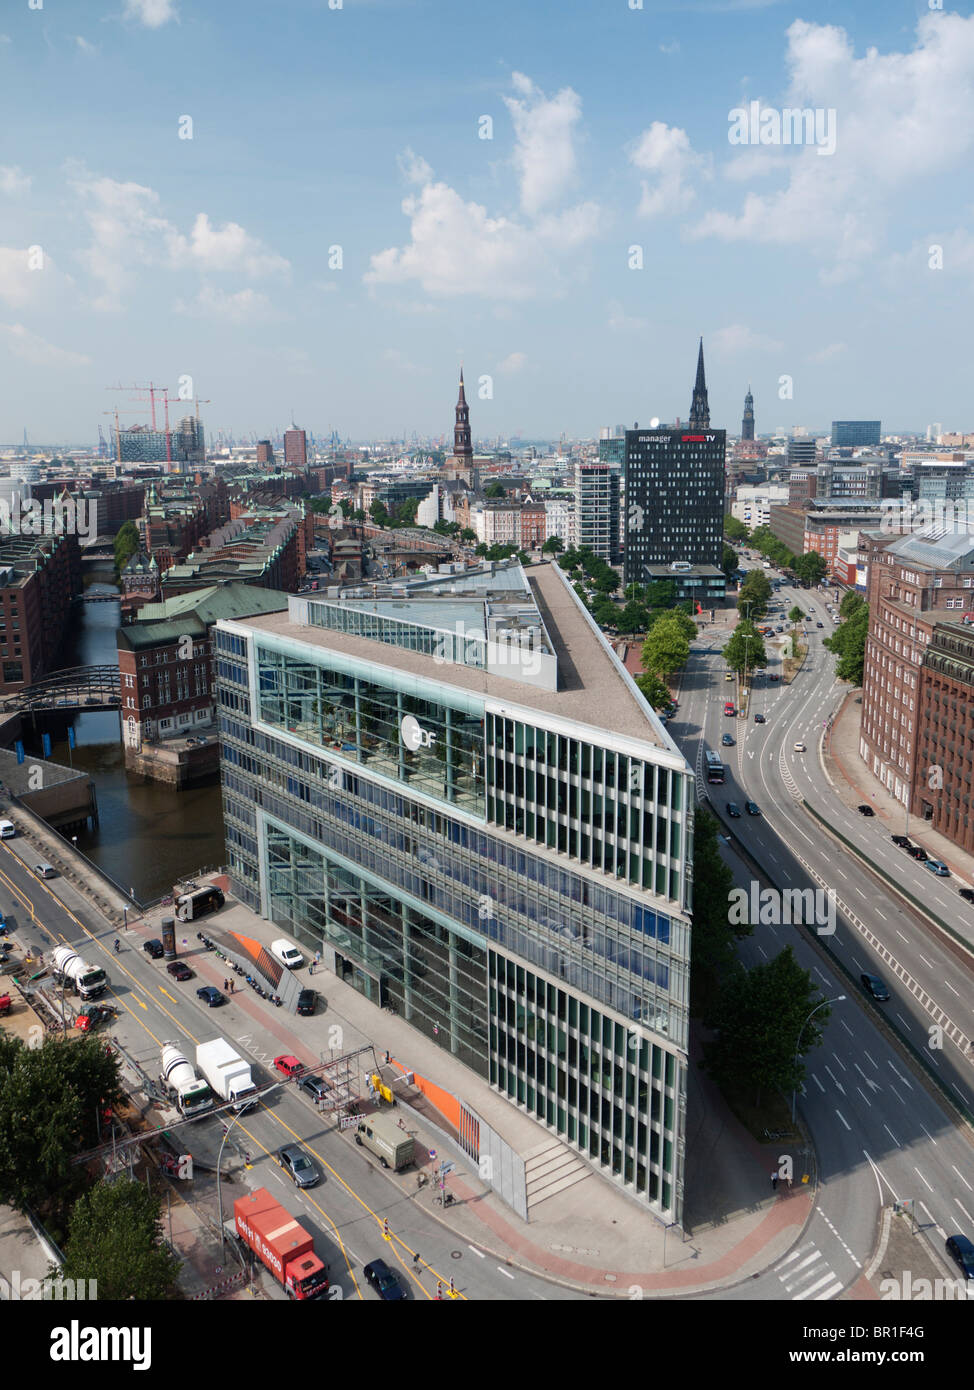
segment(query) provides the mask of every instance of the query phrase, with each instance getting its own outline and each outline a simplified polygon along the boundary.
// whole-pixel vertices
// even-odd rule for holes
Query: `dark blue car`
[[[197,989],[197,996],[210,1007],[218,1006],[225,1002],[224,997],[220,990],[213,986],[205,986]]]

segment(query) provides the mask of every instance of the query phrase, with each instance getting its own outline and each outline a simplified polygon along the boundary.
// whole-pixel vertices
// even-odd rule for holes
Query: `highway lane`
[[[760,925],[741,951],[745,960],[769,959],[790,940],[802,965],[812,970],[826,996],[848,994],[847,1003],[835,1005],[825,1047],[808,1058],[809,1076],[801,1107],[815,1135],[826,1188],[809,1232],[821,1218],[824,1232],[815,1247],[839,1279],[854,1275],[853,1256],[864,1264],[872,1244],[881,1183],[901,1197],[915,1196],[926,1204],[917,1212],[939,1242],[941,1231],[961,1230],[974,1238],[974,1209],[964,1183],[974,1184],[970,1148],[939,1100],[930,1094],[876,1027],[865,1003],[792,926]],[[686,673],[681,692],[681,708],[669,727],[693,764],[705,746],[720,748],[720,733],[731,728],[738,741],[725,788],[709,788],[720,813],[726,800],[758,800],[764,815],[726,822],[783,887],[819,886],[805,868],[838,885],[844,902],[848,882],[868,896],[855,900],[864,912],[885,911],[894,930],[898,907],[880,907],[876,886],[850,855],[838,853],[794,801],[781,777],[781,759],[786,740],[793,738],[792,705],[808,718],[823,696],[820,685],[832,686],[831,658],[812,637],[812,676],[801,690],[802,676],[793,687],[756,682],[750,721],[725,719],[721,712],[724,698],[723,665],[712,638],[704,635]],[[877,969],[862,953],[863,943],[840,919],[835,937],[851,968]],[[909,994],[894,994],[895,1006],[921,1041],[919,1014],[910,1017]],[[764,1280],[759,1280],[742,1296],[774,1296]],[[751,872],[734,856],[737,882],[747,884]],[[768,725],[753,725],[754,710],[767,713]],[[937,959],[936,964],[959,969],[954,961]],[[883,971],[892,989],[899,982]],[[810,595],[801,593],[806,611]],[[934,961],[924,942],[923,954]]]

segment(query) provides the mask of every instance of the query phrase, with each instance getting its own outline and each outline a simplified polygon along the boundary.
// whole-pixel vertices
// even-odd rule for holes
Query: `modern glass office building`
[[[680,1220],[683,1193],[693,794],[691,771],[557,567],[509,564],[464,571],[458,565],[414,582],[290,598],[289,612],[218,623],[215,636],[228,863],[236,892],[377,1005],[392,1004],[402,1017],[667,1221]]]

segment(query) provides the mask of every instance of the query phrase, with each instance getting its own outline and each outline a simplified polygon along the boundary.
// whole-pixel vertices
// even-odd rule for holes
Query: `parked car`
[[[158,939],[151,939],[143,942],[143,949],[146,954],[154,960],[162,957],[164,953],[163,943]]]
[[[405,1299],[405,1293],[396,1275],[383,1260],[377,1259],[364,1267],[364,1273],[367,1283],[376,1290],[380,1298],[385,1301],[400,1301]]]
[[[294,1078],[305,1069],[296,1057],[291,1054],[284,1054],[273,1059],[273,1066],[278,1072],[287,1079]]]
[[[946,1252],[957,1265],[965,1279],[974,1279],[974,1244],[968,1237],[959,1234],[947,1238],[945,1246]]]
[[[926,861],[928,857],[926,852],[922,847],[915,845],[910,845],[906,847],[906,852],[913,858],[919,862]]]
[[[194,977],[194,972],[183,962],[178,960],[169,963],[166,968],[168,973],[176,979],[180,981],[184,981]]]
[[[296,1008],[297,1015],[306,1016],[315,1014],[318,995],[316,991],[312,989],[303,989],[299,992]]]
[[[722,746],[726,747],[735,746],[735,740],[730,734],[724,733],[721,740]]]
[[[974,889],[968,888],[959,888],[959,896],[969,903],[974,904]]]
[[[887,1002],[890,998],[890,992],[880,977],[870,973],[862,973],[860,979],[863,987],[872,998],[880,1002]]]
[[[13,823],[7,819],[2,819],[0,822],[0,838],[4,839],[16,837],[16,829]]]
[[[197,997],[207,1004],[210,1007],[218,1006],[225,1002],[224,997],[220,990],[213,986],[205,986],[197,990]]]
[[[756,803],[752,801],[747,801],[745,804],[745,810],[748,815],[753,816],[760,816],[761,814],[760,809]]]
[[[891,837],[892,842],[899,847],[905,848],[909,847],[912,843],[907,836],[899,834],[893,834]]]
[[[732,818],[741,818],[741,812],[739,806],[734,802],[728,802],[726,805],[727,814]]]
[[[279,1151],[278,1158],[282,1167],[291,1177],[297,1187],[303,1188],[315,1186],[321,1179],[321,1173],[317,1166],[299,1145],[286,1145]]]
[[[875,812],[872,806],[866,803],[858,805],[857,809],[860,814],[867,817],[874,817]]]
[[[764,724],[767,722],[764,714],[760,713],[756,713],[754,716],[754,722],[757,724]]]
[[[35,874],[44,879],[50,879],[57,876],[57,872],[53,866],[45,862],[39,862],[32,867]]]
[[[299,1088],[305,1091],[315,1101],[324,1100],[328,1095],[330,1088],[327,1082],[320,1076],[313,1074],[299,1077],[297,1084]]]
[[[780,673],[771,673],[769,676],[769,681],[776,682],[780,680]]]
[[[940,860],[928,858],[925,862],[926,867],[938,876],[945,877],[950,875],[950,871],[947,865]]]

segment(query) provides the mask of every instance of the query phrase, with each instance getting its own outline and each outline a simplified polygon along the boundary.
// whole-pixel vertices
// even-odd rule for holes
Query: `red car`
[[[279,1073],[287,1079],[294,1078],[304,1071],[304,1067],[294,1055],[281,1055],[274,1059],[273,1066]]]

